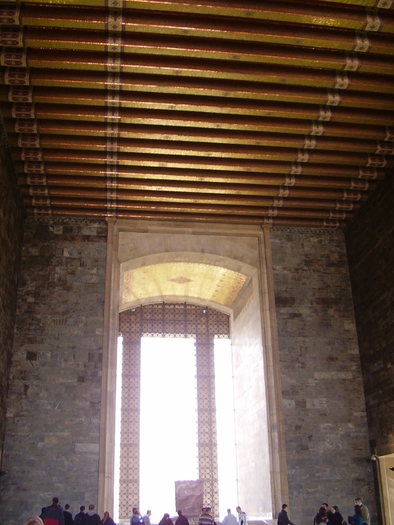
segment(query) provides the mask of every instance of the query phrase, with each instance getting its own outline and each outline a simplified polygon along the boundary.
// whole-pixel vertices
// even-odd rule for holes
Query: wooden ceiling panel
[[[140,0],[17,0],[0,5],[1,78],[0,107],[14,165],[28,214],[59,215],[209,221],[225,223],[269,224],[344,228],[383,178],[394,174],[394,0],[307,1],[287,0],[270,2],[217,0]]]

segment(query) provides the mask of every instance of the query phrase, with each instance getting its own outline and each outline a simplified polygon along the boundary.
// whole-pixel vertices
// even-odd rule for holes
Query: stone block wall
[[[17,288],[21,252],[22,246],[24,211],[15,176],[11,166],[11,161],[7,148],[6,137],[1,118],[0,121],[0,469],[1,471],[6,415],[6,400],[8,388],[8,380],[11,363],[16,306]]]
[[[17,315],[9,393],[3,467],[10,472],[2,478],[0,512],[2,525],[19,523],[51,502],[52,496],[58,496],[62,504],[70,503],[74,513],[82,504],[97,503],[98,481],[100,399],[101,392],[103,329],[107,227],[106,221],[94,220],[30,218],[26,221],[21,270],[21,281],[18,292]]]
[[[338,505],[345,517],[353,513],[354,498],[360,494],[375,518],[376,512],[364,396],[353,306],[343,233],[312,230],[273,228],[271,235],[283,402],[287,461],[289,480],[289,500],[291,519],[298,525],[310,525],[321,503],[325,500],[330,505]]]
[[[346,232],[345,236],[353,294],[362,367],[368,419],[371,451],[375,448],[392,444],[394,451],[394,174],[389,174],[361,210],[356,219]]]

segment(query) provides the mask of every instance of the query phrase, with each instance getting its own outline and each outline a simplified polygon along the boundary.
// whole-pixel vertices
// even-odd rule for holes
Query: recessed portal
[[[190,223],[163,226],[151,221],[115,221],[109,223],[108,282],[105,315],[106,322],[101,421],[99,499],[102,509],[112,509],[114,504],[114,445],[115,387],[121,379],[116,376],[116,336],[120,330],[124,337],[124,363],[121,381],[129,387],[123,388],[119,470],[119,521],[128,520],[133,506],[140,506],[140,457],[140,355],[141,337],[196,337],[197,378],[199,487],[203,486],[203,497],[215,510],[215,515],[222,514],[223,501],[219,502],[219,462],[216,441],[215,375],[213,343],[214,338],[229,338],[231,328],[234,388],[238,502],[248,513],[249,519],[258,520],[272,515],[272,511],[288,500],[287,475],[281,408],[280,376],[270,253],[269,230],[241,225],[230,230],[227,225],[213,225],[205,229]],[[228,287],[227,301],[204,298],[196,286],[192,295],[188,283],[195,278],[202,279],[198,274],[173,276],[160,271],[161,263],[195,263],[232,270],[247,277],[244,285],[233,295]],[[125,304],[123,300],[124,276],[130,270],[148,267],[156,271],[142,277],[157,284],[156,291],[141,296],[139,300],[129,298]],[[169,277],[173,285],[169,296],[162,291]],[[208,274],[210,285],[216,289]]]

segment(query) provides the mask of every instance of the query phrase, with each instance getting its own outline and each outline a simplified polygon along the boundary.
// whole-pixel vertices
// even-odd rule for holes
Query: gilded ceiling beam
[[[394,129],[384,126],[368,126],[352,123],[338,123],[334,122],[324,123],[296,120],[283,121],[265,118],[261,125],[260,129],[255,131],[228,129],[194,128],[157,126],[129,124],[119,124],[117,132],[120,141],[128,139],[139,140],[148,139],[152,141],[172,141],[219,144],[240,144],[254,146],[264,145],[264,140],[272,140],[276,136],[286,139],[296,140],[300,136],[323,137],[323,139],[338,139],[347,138],[382,141],[388,141],[389,137],[394,133]],[[93,144],[100,144],[95,139],[105,137],[108,132],[107,123],[87,121],[61,121],[45,119],[39,122],[39,138],[36,147],[43,147],[65,143],[69,140],[83,141],[80,137],[89,137],[89,141]],[[16,147],[28,147],[29,140],[25,135],[18,132],[18,124],[8,116],[5,123],[10,145]],[[322,139],[318,138],[319,145]],[[7,109],[3,112],[7,115]]]
[[[272,132],[282,132],[293,127],[301,129],[307,121],[310,134],[318,136],[324,134],[325,127],[331,122],[339,124],[378,126],[382,129],[394,126],[394,112],[392,104],[391,111],[325,106],[294,106],[284,103],[262,103],[259,110],[244,113],[227,111],[217,113],[208,106],[204,106],[205,99],[201,99],[199,111],[189,111],[163,109],[159,110],[122,107],[115,109],[91,106],[77,105],[19,103],[3,104],[3,118],[26,119],[39,119],[43,122],[41,130],[50,129],[52,133],[57,127],[72,131],[74,125],[76,133],[81,125],[78,121],[86,123],[86,129],[93,128],[91,122],[106,123],[106,133],[109,132],[108,124],[112,122],[120,126],[119,133],[127,133],[129,126],[156,126],[157,130],[161,130],[177,128],[181,134],[194,132],[183,128],[210,130],[217,130],[219,134],[224,130],[230,131],[255,132],[263,131]],[[101,125],[96,130],[103,129]]]
[[[99,185],[103,188],[111,188],[116,195],[119,190],[123,190],[124,195],[133,195],[130,190],[141,192],[142,197],[147,201],[151,198],[165,199],[170,198],[182,201],[188,195],[197,202],[201,200],[233,202],[240,200],[244,202],[249,201],[254,197],[286,197],[293,196],[297,198],[316,199],[328,199],[339,200],[343,199],[360,200],[364,192],[376,188],[376,183],[365,181],[336,179],[330,184],[322,185],[317,181],[301,180],[298,185],[298,178],[280,177],[275,181],[262,180],[261,185],[219,184],[205,181],[198,183],[184,181],[180,182],[167,181],[125,180],[118,181],[116,186],[110,187],[104,182]],[[79,194],[87,187],[94,193],[100,193],[92,189],[92,185],[84,185],[82,180],[78,181],[71,177],[63,176],[45,176],[38,182],[39,177],[32,176],[27,179],[28,184],[37,185],[36,193],[44,195],[46,191],[50,192],[53,186],[64,188],[72,186],[67,192]],[[100,183],[95,182],[96,189]]]
[[[361,152],[369,154],[379,154],[394,155],[394,144],[388,142],[376,143],[368,139],[354,139],[350,137],[323,137],[309,138],[301,135],[281,134],[272,134],[266,133],[261,135],[257,144],[224,144],[213,141],[209,144],[202,142],[160,140],[119,138],[116,142],[116,150],[120,153],[162,155],[196,157],[201,156],[215,158],[237,159],[241,162],[245,159],[258,160],[267,156],[264,148],[271,148],[271,156],[281,155],[281,151],[275,152],[272,148],[296,148],[293,154],[294,158],[298,157],[298,149],[304,148],[309,150],[332,151],[340,152],[344,151],[356,153]],[[108,151],[108,141],[106,137],[96,137],[72,135],[39,135],[39,146],[43,151],[42,160],[46,157],[45,150],[59,150]],[[23,138],[15,144],[11,150],[14,158],[23,160],[29,157],[36,157],[34,148]]]
[[[179,57],[183,60],[200,59],[213,59],[219,63],[226,61],[238,64],[244,63],[282,65],[287,66],[317,67],[323,69],[348,70],[379,74],[392,74],[393,59],[392,55],[391,37],[387,37],[387,49],[385,54],[373,58],[365,53],[352,53],[330,49],[301,48],[269,44],[200,39],[191,39],[184,36],[173,37],[166,35],[136,34],[137,35],[123,34],[121,47],[122,57],[138,55],[144,56]],[[85,60],[95,61],[99,64],[106,60],[101,55],[112,51],[105,32],[45,28],[25,27],[23,31],[24,45],[29,48],[29,64],[33,67],[53,67],[54,63],[71,62],[70,53],[81,62]],[[16,52],[17,48],[10,48],[6,51],[9,53]]]
[[[248,205],[243,207],[227,205],[221,206],[214,202],[212,205],[204,204],[192,204],[172,205],[162,202],[151,202],[147,205],[143,203],[136,202],[120,201],[116,200],[113,205],[112,208],[115,213],[122,211],[138,211],[142,212],[151,211],[159,211],[169,213],[196,213],[218,215],[237,215],[245,217],[249,216],[260,217],[283,217],[323,219],[331,219],[333,218],[342,220],[349,219],[353,216],[353,212],[339,212],[335,213],[325,210],[304,209],[306,208],[288,210],[284,209],[274,210],[271,208],[264,208],[260,206],[254,208]],[[24,202],[27,207],[33,206],[57,208],[82,208],[99,209],[103,207],[102,201],[89,200],[85,199],[81,200],[72,200],[64,198],[53,197],[49,198],[33,197],[25,197]]]
[[[288,175],[292,171],[300,175],[322,177],[346,177],[350,179],[375,180],[382,180],[386,173],[383,168],[336,165],[325,165],[308,163],[298,164],[278,161],[278,162],[267,161],[258,163],[253,170],[213,170],[208,167],[203,171],[183,168],[179,169],[161,167],[129,166],[116,166],[118,184],[122,184],[122,179],[143,179],[184,181],[182,180],[197,181],[203,180],[215,182],[259,184],[272,174]],[[80,163],[46,162],[41,173],[48,175],[63,175],[69,177],[75,177],[74,184],[84,184],[88,186],[94,186],[102,183],[102,179],[107,176],[107,169],[105,165],[92,165]],[[14,165],[16,173],[21,174],[29,173],[27,163],[15,160]]]
[[[129,57],[122,57],[121,74],[118,84],[126,89],[134,85],[133,75],[137,74],[144,75],[185,77],[197,79],[197,84],[203,79],[209,79],[214,76],[216,80],[227,81],[250,82],[264,84],[284,84],[302,87],[315,87],[362,92],[370,92],[394,95],[392,77],[384,75],[371,75],[359,72],[335,71],[326,71],[318,69],[294,67],[295,68],[262,64],[257,68],[245,63],[238,64],[226,63],[220,63],[221,68],[215,61],[202,59],[185,62],[181,59],[169,59],[164,62],[161,58],[138,56]],[[51,85],[62,87],[77,87],[106,89],[108,84],[107,61],[99,62],[85,60],[78,63],[78,57],[71,54],[69,59],[57,65],[56,73],[50,69],[47,61],[43,69],[32,68],[28,70],[20,68],[7,68],[4,73],[3,80],[6,85],[13,85],[19,78],[26,77],[32,86],[39,85],[43,86],[48,85],[49,77]]]
[[[112,3],[114,8],[119,7],[123,12],[126,29],[131,30],[135,25],[139,28],[149,27],[152,32],[152,20],[157,17],[155,28],[159,33],[164,26],[167,33],[185,31],[192,35],[207,35],[226,32],[232,36],[241,33],[253,33],[260,24],[269,22],[280,26],[296,24],[301,27],[315,26],[324,30],[328,29],[362,31],[371,31],[394,32],[394,19],[390,10],[378,12],[361,7],[351,6],[344,7],[339,3],[330,6],[318,5],[308,2],[290,4],[278,1],[252,2],[244,1],[242,6],[235,7],[233,2],[212,2],[204,6],[204,2],[146,2],[124,1]],[[88,0],[84,2],[67,1],[57,2],[52,0],[39,3],[45,6],[42,10],[36,8],[37,3],[21,0],[20,20],[22,24],[53,26],[66,25],[72,21],[73,27],[104,29],[106,22],[104,6],[111,6],[111,2],[97,5]],[[249,10],[247,4],[254,5]]]
[[[346,224],[343,220],[339,220],[335,218],[326,219],[292,218],[294,219],[267,216],[267,217],[260,216],[250,217],[243,215],[220,215],[182,212],[177,213],[141,211],[134,212],[130,211],[116,210],[109,206],[104,210],[101,208],[93,209],[91,208],[87,209],[82,206],[78,208],[63,207],[59,208],[30,206],[26,206],[27,213],[36,217],[50,216],[104,218],[109,216],[113,216],[122,219],[131,219],[136,220],[140,219],[162,221],[162,220],[177,221],[192,221],[196,223],[209,223],[242,224],[280,226],[292,226],[335,229],[338,228],[344,229]]]
[[[43,150],[39,160],[43,162],[86,162],[92,164],[104,163],[116,158],[116,165],[128,165],[177,167],[207,169],[226,169],[247,170],[251,167],[257,168],[260,161],[269,160],[285,161],[302,163],[306,162],[365,166],[378,167],[393,166],[393,158],[384,156],[353,151],[328,151],[308,149],[296,150],[292,148],[280,148],[260,147],[259,153],[254,157],[245,159],[241,162],[237,159],[217,157],[202,154],[198,156],[189,155],[181,156],[169,149],[167,154],[157,151],[153,155],[151,150],[144,153],[128,153],[123,151],[81,150],[74,149],[62,150],[55,150],[49,149]],[[20,159],[24,152],[18,152],[16,160]],[[31,153],[32,160],[34,160],[34,152]]]
[[[319,117],[316,105],[329,105],[332,111],[338,112],[338,108],[347,108],[356,110],[367,109],[390,111],[393,113],[393,96],[381,94],[377,96],[366,92],[362,93],[334,90],[330,91],[322,88],[305,88],[301,91],[293,86],[275,86],[249,83],[242,86],[238,83],[230,82],[225,85],[224,82],[211,80],[197,83],[187,79],[179,79],[177,84],[173,78],[166,79],[156,78],[154,84],[151,77],[135,76],[133,90],[123,90],[115,94],[122,108],[170,110],[180,112],[203,112],[265,116],[270,114],[274,116],[303,119]],[[111,103],[115,93],[110,91],[104,92],[94,89],[52,87],[44,86],[7,86],[3,83],[0,87],[0,101],[15,102],[19,101],[41,103],[71,105],[106,107]],[[349,118],[353,118],[354,112],[349,114]],[[175,93],[176,88],[180,93]]]

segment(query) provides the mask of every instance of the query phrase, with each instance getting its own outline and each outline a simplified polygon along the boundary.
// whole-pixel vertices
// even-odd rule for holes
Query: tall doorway
[[[107,292],[105,306],[105,343],[101,413],[99,500],[103,509],[113,510],[115,411],[115,389],[119,379],[116,375],[116,340],[119,332],[126,333],[120,326],[121,316],[132,311],[138,325],[136,312],[150,305],[183,303],[222,313],[226,319],[226,330],[231,329],[234,387],[237,477],[238,499],[230,507],[240,504],[247,512],[250,520],[258,521],[272,517],[274,511],[288,498],[287,475],[283,427],[279,361],[271,264],[269,231],[256,226],[233,226],[213,224],[202,229],[196,224],[188,223],[163,225],[150,221],[125,221],[117,219],[109,222],[107,262]],[[207,427],[205,435],[199,420],[199,476],[204,478],[204,496],[213,508],[217,509],[218,477],[218,457],[213,451],[218,448],[212,440],[212,430],[215,426],[214,366],[211,356],[205,365],[206,375],[198,374],[199,380],[208,382],[203,395],[199,401],[199,417]],[[122,437],[131,474],[125,477],[120,476],[124,491],[120,500],[126,502],[125,516],[139,498],[139,429],[134,426]],[[128,381],[134,381],[136,399],[128,401],[129,419],[135,421],[139,414],[139,393],[140,363],[138,359],[131,363]],[[131,345],[139,349],[141,336],[168,334],[165,318],[158,316],[144,334],[140,330]],[[201,356],[212,355],[214,334],[209,343],[199,342],[210,351],[198,353],[198,367],[202,363]],[[126,350],[125,356],[139,356],[141,351],[134,352]],[[189,333],[196,333],[195,327]]]
[[[140,500],[141,511],[152,510],[151,523],[159,523],[164,511],[173,516],[176,512],[174,487],[177,480],[198,480],[197,412],[196,349],[195,339],[147,337],[141,340],[141,388],[140,421]],[[231,344],[230,339],[216,339],[214,344],[216,412],[219,492],[219,503],[218,516],[225,516],[227,507],[237,501],[236,472],[236,462]],[[114,519],[118,523],[119,501],[119,447],[120,429],[118,427],[116,439],[115,498]],[[123,338],[120,338],[118,347],[119,377],[122,369]],[[121,393],[122,387],[120,380],[117,389],[117,409],[120,428]]]
[[[173,385],[184,370],[188,368],[189,382],[196,385],[188,392],[188,407],[186,411],[195,434],[193,451],[193,435],[189,436],[189,447],[183,463],[195,454],[195,469],[190,468],[190,473],[202,484],[202,496],[204,505],[210,505],[215,513],[219,514],[219,488],[217,452],[217,417],[216,410],[214,342],[216,338],[229,338],[229,318],[226,314],[204,307],[184,303],[178,304],[161,303],[132,309],[121,313],[119,326],[123,337],[123,357],[121,409],[119,489],[119,519],[128,519],[133,508],[147,502],[141,500],[141,481],[145,479],[145,465],[141,465],[149,439],[144,440],[145,431],[156,435],[156,449],[159,449],[157,471],[150,474],[155,475],[160,487],[160,479],[167,481],[171,476],[164,471],[160,472],[159,464],[170,456],[171,468],[177,460],[171,454],[167,438],[182,425],[182,413],[177,421],[168,422],[162,421],[158,428],[142,428],[149,423],[141,418],[141,400],[147,398],[145,378],[151,389],[160,400],[169,402],[174,390]],[[158,365],[164,371],[168,360],[172,360],[172,372],[166,372],[159,383],[149,381],[149,361],[153,370]],[[148,340],[159,338],[173,343],[167,352],[149,349]],[[163,498],[169,498],[167,510],[163,508],[160,512],[167,512],[175,503],[174,486],[166,487]],[[184,340],[183,356],[176,352],[176,342]],[[165,412],[165,404],[160,411]]]

